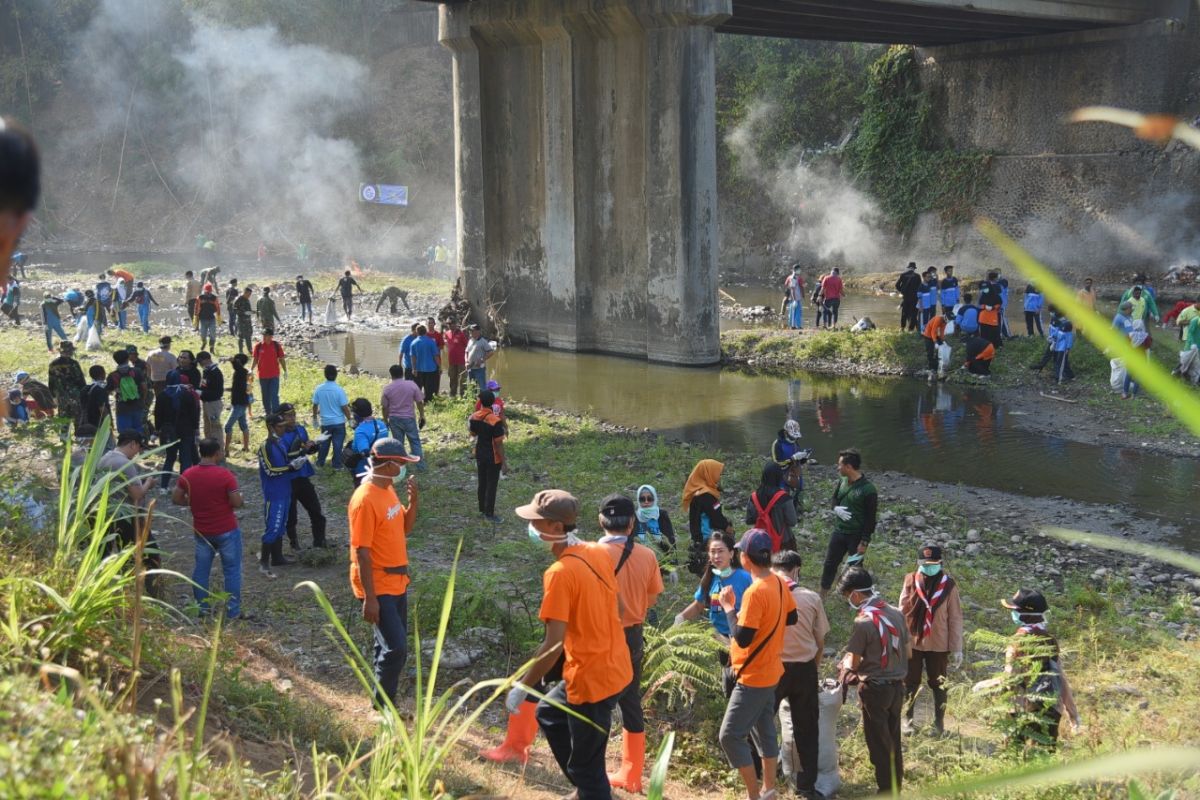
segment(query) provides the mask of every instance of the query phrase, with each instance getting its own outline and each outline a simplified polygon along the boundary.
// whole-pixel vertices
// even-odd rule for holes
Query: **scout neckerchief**
[[[913,578],[914,588],[918,598],[925,606],[924,622],[918,639],[923,639],[931,635],[935,609],[950,587],[950,581],[943,569],[937,586],[931,598],[926,598],[924,590],[924,576],[919,574]]]
[[[868,601],[860,610],[859,618],[865,618],[870,620],[878,631],[880,638],[881,651],[880,664],[882,668],[887,668],[889,646],[899,652],[900,639],[898,630],[884,612],[884,603],[881,599],[876,597]]]

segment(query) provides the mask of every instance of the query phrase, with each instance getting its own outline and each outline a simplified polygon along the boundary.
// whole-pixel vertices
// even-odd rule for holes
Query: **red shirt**
[[[464,331],[450,331],[443,334],[444,340],[448,355],[450,365],[466,366],[466,349],[469,342],[469,335]]]
[[[821,282],[821,287],[822,293],[826,299],[841,299],[843,292],[843,282],[840,276],[831,274],[824,277]]]
[[[440,350],[445,347],[445,333],[436,331],[429,330],[426,335],[437,343],[438,349]]]
[[[201,464],[188,468],[178,479],[188,492],[193,518],[194,532],[204,536],[215,536],[227,533],[239,527],[237,518],[229,501],[229,493],[238,491],[237,479],[229,469],[216,465]]]
[[[270,347],[264,347],[265,343],[261,342],[255,345],[253,351],[253,358],[258,360],[257,372],[260,379],[276,378],[280,376],[279,358],[284,356],[283,348],[278,342],[272,341]]]

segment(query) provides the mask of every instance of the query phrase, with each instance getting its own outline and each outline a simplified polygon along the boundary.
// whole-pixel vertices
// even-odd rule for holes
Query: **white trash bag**
[[[842,702],[842,689],[834,681],[826,680],[821,686],[818,696],[819,713],[818,734],[818,773],[815,783],[816,790],[827,796],[833,796],[839,789],[842,783],[838,766],[838,741],[837,724]]]
[[[338,317],[335,305],[335,300],[331,297],[327,303],[325,318],[325,323],[329,325],[335,325],[338,321]]]
[[[1194,385],[1200,383],[1200,351],[1193,347],[1181,351],[1179,355],[1179,370],[1181,375]]]
[[[939,377],[947,375],[950,369],[952,353],[952,347],[948,344],[943,342],[937,346],[938,368]]]
[[[947,322],[947,324],[944,333],[945,336],[953,335],[957,330],[955,321],[952,319]]]
[[[1125,379],[1127,372],[1122,359],[1112,359],[1110,362],[1110,386],[1113,391],[1118,392],[1123,392]]]
[[[97,351],[101,349],[102,345],[98,329],[95,325],[94,325],[89,328],[87,336],[86,347],[86,351]]]
[[[74,338],[74,343],[83,343],[87,339],[88,327],[88,323],[86,315],[80,317]]]

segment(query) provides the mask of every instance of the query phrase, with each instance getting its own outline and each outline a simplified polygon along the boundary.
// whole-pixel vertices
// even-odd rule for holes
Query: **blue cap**
[[[737,548],[740,552],[748,554],[765,552],[769,554],[772,550],[772,541],[770,535],[764,530],[757,528],[751,528],[745,532],[737,544]]]

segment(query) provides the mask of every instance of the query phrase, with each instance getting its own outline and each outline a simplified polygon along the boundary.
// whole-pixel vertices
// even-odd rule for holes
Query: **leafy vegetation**
[[[955,150],[937,127],[930,97],[920,84],[916,50],[913,46],[892,46],[871,65],[864,98],[862,118],[855,135],[845,149],[846,161],[855,179],[864,185],[902,232],[911,229],[920,214],[936,210],[946,223],[968,222],[978,199],[987,187],[989,178],[989,157],[985,153]]]

